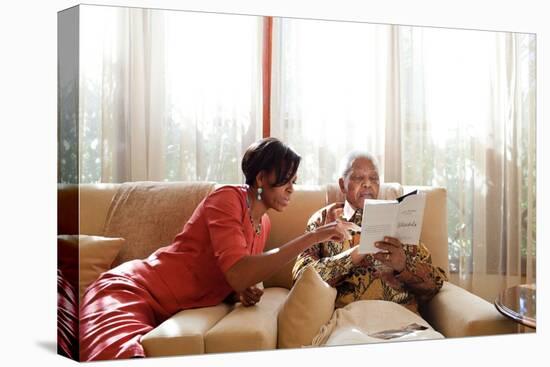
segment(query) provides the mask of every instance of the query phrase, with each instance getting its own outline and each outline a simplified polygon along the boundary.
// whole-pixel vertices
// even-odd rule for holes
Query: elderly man
[[[293,270],[293,277],[295,282],[307,266],[312,266],[326,282],[337,289],[336,307],[342,307],[354,301],[375,299],[391,301],[401,304],[414,312],[418,313],[418,303],[428,301],[438,292],[446,278],[444,271],[432,265],[429,250],[422,244],[402,244],[395,238],[387,237],[381,242],[377,242],[376,246],[384,251],[374,254],[359,254],[358,249],[360,234],[354,233],[352,240],[340,242],[331,241],[317,244],[304,251],[298,258]],[[378,170],[373,157],[365,153],[355,152],[347,156],[342,165],[342,172],[339,182],[340,189],[345,196],[345,202],[328,205],[312,215],[307,226],[307,231],[312,231],[318,227],[335,220],[352,222],[360,226],[362,221],[362,212],[365,199],[377,199],[380,185]]]

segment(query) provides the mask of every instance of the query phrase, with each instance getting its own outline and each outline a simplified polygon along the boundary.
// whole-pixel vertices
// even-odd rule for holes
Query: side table
[[[536,329],[536,284],[523,284],[507,288],[499,294],[494,303],[498,311],[522,325],[526,326],[533,329]]]

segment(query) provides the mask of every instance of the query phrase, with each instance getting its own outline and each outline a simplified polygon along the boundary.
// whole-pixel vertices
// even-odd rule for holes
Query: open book
[[[425,193],[415,190],[394,200],[373,200],[367,199],[364,205],[359,253],[363,254],[368,253],[375,253],[383,250],[374,247],[375,242],[382,241],[385,236],[396,237],[402,244],[418,244],[420,238],[426,197]]]

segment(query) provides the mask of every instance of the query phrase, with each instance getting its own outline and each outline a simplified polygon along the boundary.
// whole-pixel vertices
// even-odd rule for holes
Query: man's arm
[[[440,268],[433,265],[431,259],[431,255],[428,249],[421,242],[418,246],[414,245],[404,245],[406,256],[406,265],[404,270],[394,277],[402,282],[417,298],[418,302],[427,302],[440,290],[444,282],[447,278],[445,272]]]

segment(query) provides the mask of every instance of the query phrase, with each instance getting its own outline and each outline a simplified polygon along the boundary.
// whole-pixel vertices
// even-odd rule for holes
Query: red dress
[[[146,356],[139,339],[178,311],[185,309],[212,306],[220,303],[233,291],[223,274],[243,256],[262,253],[270,228],[269,218],[265,213],[262,219],[262,232],[257,236],[250,221],[246,200],[246,187],[224,186],[213,192],[198,205],[193,214],[171,245],[159,249],[145,260],[132,260],[102,274],[87,290],[81,302],[80,315],[80,361],[103,360]]]

